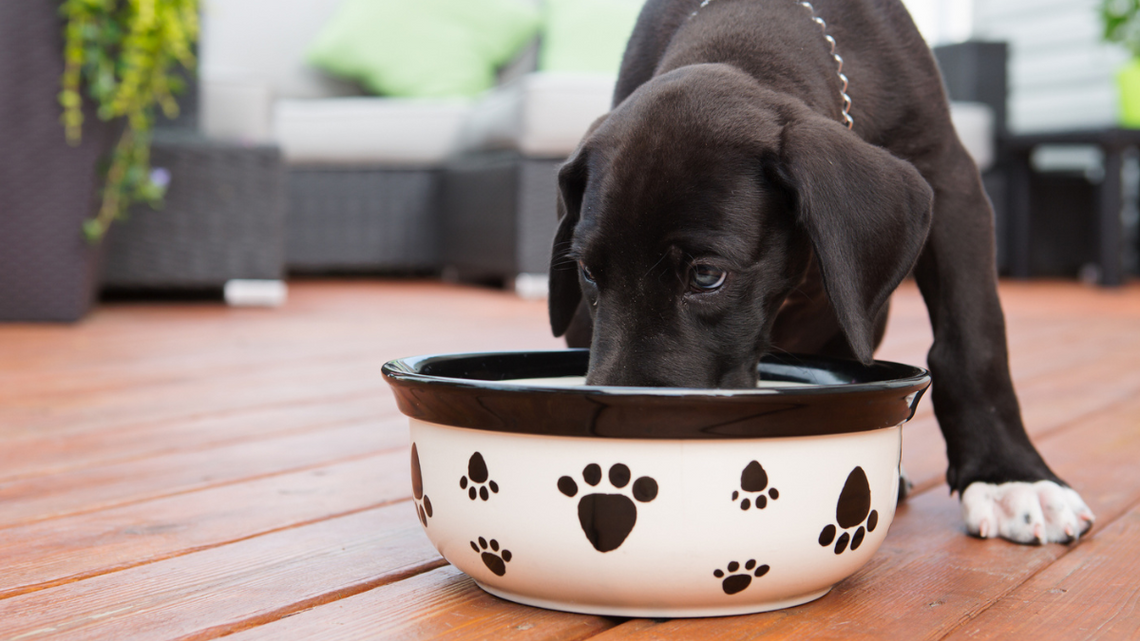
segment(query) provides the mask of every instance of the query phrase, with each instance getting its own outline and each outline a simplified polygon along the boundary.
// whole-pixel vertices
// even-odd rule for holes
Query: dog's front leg
[[[1065,542],[1076,539],[1093,524],[1093,515],[1081,498],[1052,472],[1026,435],[1009,371],[1005,324],[997,293],[992,212],[973,162],[958,145],[936,164],[937,171],[923,172],[934,190],[934,212],[929,236],[914,273],[927,306],[935,339],[927,359],[933,378],[932,403],[946,441],[949,463],[947,483],[960,494],[968,532],[984,538],[998,536],[1022,543]]]

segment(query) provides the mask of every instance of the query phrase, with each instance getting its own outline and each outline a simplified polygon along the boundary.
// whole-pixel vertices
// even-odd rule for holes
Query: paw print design
[[[744,590],[751,584],[753,577],[759,578],[767,574],[770,568],[767,564],[758,565],[755,560],[751,559],[744,564],[744,571],[740,573],[741,567],[737,561],[731,561],[727,566],[727,577],[725,570],[717,569],[713,572],[714,577],[722,580],[721,586],[726,595],[736,594]]]
[[[873,532],[878,523],[878,512],[871,509],[871,494],[867,477],[863,469],[857,466],[850,473],[838,500],[836,510],[836,520],[838,527],[844,530],[836,540],[837,529],[836,525],[830,524],[824,527],[819,536],[819,544],[826,547],[834,543],[834,553],[838,555],[849,549],[854,550],[859,549],[867,532]],[[853,534],[845,531],[858,526]]]
[[[468,497],[473,501],[477,498],[487,501],[492,493],[498,493],[499,487],[495,481],[489,479],[489,472],[485,461],[480,452],[475,452],[470,458],[468,464],[468,474],[462,477],[460,481],[460,488],[468,490]]]
[[[620,547],[632,530],[636,522],[637,508],[634,501],[645,503],[655,500],[658,493],[658,485],[654,478],[643,476],[633,481],[631,489],[632,499],[624,494],[596,492],[584,495],[578,502],[578,516],[582,530],[595,549],[601,552],[609,552]],[[613,487],[620,490],[630,484],[631,474],[630,469],[622,463],[617,463],[609,468],[608,480]],[[582,477],[587,486],[596,487],[602,481],[602,468],[597,464],[592,463],[583,468]],[[578,484],[569,476],[562,476],[557,483],[558,488],[566,497],[576,497],[579,491]]]
[[[433,510],[431,502],[423,490],[423,484],[422,473],[417,448],[414,442],[411,449],[411,471],[414,502],[419,519],[425,528],[428,524],[428,520],[433,514]]]
[[[767,507],[769,498],[773,500],[779,499],[779,491],[774,487],[768,488],[769,477],[761,464],[753,459],[741,472],[740,491],[733,491],[731,499],[735,502],[740,499],[740,509],[747,512],[753,505],[758,509],[763,509]],[[741,500],[741,492],[746,494]],[[767,489],[767,495],[762,493]]]
[[[498,576],[504,576],[506,572],[506,563],[510,562],[512,555],[510,551],[504,548],[500,550],[500,545],[494,538],[489,541],[479,536],[477,545],[474,541],[470,542],[471,547],[475,552],[480,554],[481,559],[486,567],[493,573]]]

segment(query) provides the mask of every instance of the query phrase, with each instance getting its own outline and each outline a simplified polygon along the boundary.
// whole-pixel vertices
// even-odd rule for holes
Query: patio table
[[[437,555],[422,532],[412,501],[407,428],[379,371],[388,359],[422,353],[560,347],[547,329],[544,302],[524,301],[508,293],[422,281],[382,282],[293,281],[287,305],[276,310],[227,308],[219,302],[105,303],[80,325],[0,325],[0,639],[579,639],[610,641],[641,639],[1137,639],[1140,622],[1140,416],[1140,285],[1104,290],[1057,282],[1003,283],[1015,379],[1029,431],[1055,470],[1081,491],[1099,517],[1095,529],[1077,545],[1022,546],[967,537],[942,477],[946,456],[928,401],[904,430],[904,463],[917,487],[900,509],[884,544],[868,564],[816,602],[766,614],[704,619],[627,619],[564,613],[519,605],[490,596]],[[931,339],[918,289],[908,282],[895,297],[881,358],[922,364]]]
[[[1003,136],[1000,143],[1011,159],[1010,190],[1010,272],[1012,276],[1024,278],[1031,276],[1030,253],[1032,218],[1030,175],[1032,168],[1031,156],[1037,147],[1050,145],[1063,146],[1090,146],[1098,148],[1104,155],[1104,175],[1096,189],[1097,201],[1091,214],[1095,217],[1096,239],[1096,261],[1100,269],[1100,284],[1107,286],[1118,286],[1125,281],[1124,245],[1126,241],[1122,219],[1122,209],[1124,205],[1124,184],[1123,175],[1125,154],[1140,147],[1140,130],[1115,128],[1072,130]],[[1073,212],[1080,216],[1086,212]]]

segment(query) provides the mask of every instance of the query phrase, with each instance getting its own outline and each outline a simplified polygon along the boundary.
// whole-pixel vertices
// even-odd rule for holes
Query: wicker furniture
[[[463,281],[499,284],[514,288],[521,296],[544,296],[552,241],[556,224],[557,170],[578,143],[592,122],[609,109],[614,80],[612,74],[533,72],[519,76],[488,93],[473,109],[459,137],[460,152],[446,165],[441,223],[441,260],[445,275]]]
[[[102,283],[106,289],[178,289],[221,288],[229,279],[281,279],[284,275],[284,175],[278,148],[270,145],[249,146],[208,140],[192,130],[164,130],[157,133],[152,149],[152,166],[166,169],[172,174],[163,209],[154,210],[144,205],[133,206],[128,219],[115,225],[108,236]]]
[[[433,271],[438,268],[438,208],[440,176],[438,170],[376,167],[303,165],[288,168],[286,257],[289,269],[295,272],[414,272]]]
[[[1104,155],[1104,177],[1095,188],[1096,196],[1088,211],[1075,213],[1091,218],[1095,227],[1094,248],[1097,280],[1100,285],[1113,287],[1122,285],[1129,275],[1125,258],[1129,251],[1136,252],[1135,247],[1125,246],[1130,242],[1122,218],[1125,202],[1125,155],[1140,148],[1140,130],[1110,128],[1105,129],[1046,132],[1034,134],[1008,135],[1003,138],[1003,144],[1010,157],[1011,172],[1009,205],[1010,211],[1010,274],[1021,279],[1034,275],[1031,257],[1035,207],[1032,186],[1033,168],[1031,158],[1034,148],[1047,145],[1073,145],[1096,146]]]
[[[516,152],[501,152],[460,156],[449,163],[444,175],[440,250],[447,277],[462,281],[487,283],[512,287],[524,295],[537,284],[544,286],[550,260],[550,245],[557,222],[555,206],[558,167],[563,163],[561,159],[528,158]]]
[[[0,3],[0,149],[4,150],[0,160],[0,321],[75,321],[82,317],[93,302],[98,251],[84,240],[81,223],[95,212],[97,181],[96,162],[110,147],[119,128],[98,120],[91,109],[86,110],[82,145],[71,147],[66,143],[57,100],[60,75],[63,71],[61,22],[57,15],[58,2],[51,0],[21,0]]]
[[[280,147],[285,171],[285,261],[292,273],[414,273],[438,271],[438,207],[440,200],[440,171],[453,145],[453,139],[469,108],[469,100],[399,99],[360,95],[360,88],[321,73],[306,62],[305,51],[343,0],[231,0],[214,6],[204,6],[200,86],[202,93],[201,129],[207,136],[220,140],[273,142]]]

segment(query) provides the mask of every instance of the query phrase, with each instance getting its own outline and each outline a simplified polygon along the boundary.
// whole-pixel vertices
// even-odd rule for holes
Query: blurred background
[[[620,57],[643,0],[156,0],[151,5],[81,0],[0,1],[0,229],[0,321],[74,321],[104,298],[208,296],[234,304],[275,305],[285,299],[287,280],[315,276],[429,278],[502,287],[528,298],[544,297],[550,237],[554,234],[555,171],[594,119],[607,111]],[[1140,34],[1133,0],[905,0],[943,70],[959,134],[982,170],[995,211],[999,268],[1004,276],[1076,279],[1104,286],[1117,286],[1137,273],[1137,211],[1140,80],[1134,53]]]

